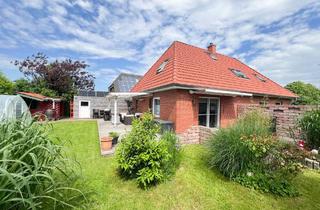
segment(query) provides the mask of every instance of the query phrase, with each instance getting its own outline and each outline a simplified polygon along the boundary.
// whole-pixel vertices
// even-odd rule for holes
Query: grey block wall
[[[74,96],[74,103],[73,107],[74,117],[75,119],[79,118],[79,101],[83,100],[88,101],[90,101],[90,113],[91,119],[93,116],[93,109],[111,109],[111,112],[113,115],[114,111],[114,100],[109,100],[105,97],[85,96]],[[118,108],[117,112],[119,113],[123,112],[127,113],[128,111],[127,102],[126,104],[126,99],[121,98],[117,100]]]

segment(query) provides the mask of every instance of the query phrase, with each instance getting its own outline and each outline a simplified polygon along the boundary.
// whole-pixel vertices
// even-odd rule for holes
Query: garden
[[[301,161],[307,154],[293,144],[284,143],[272,135],[268,118],[257,112],[252,112],[238,120],[234,126],[221,130],[204,145],[177,146],[177,138],[171,133],[159,134],[159,127],[154,123],[151,115],[145,115],[143,120],[135,121],[132,130],[119,144],[115,156],[105,157],[101,156],[98,141],[97,125],[95,121],[58,122],[46,124],[20,121],[1,124],[1,147],[0,154],[1,158],[0,205],[1,209],[68,209],[72,208],[83,209],[271,209],[320,209],[320,172],[304,168]],[[316,138],[306,135],[306,145],[316,148],[318,144]],[[312,129],[309,124],[305,129]]]

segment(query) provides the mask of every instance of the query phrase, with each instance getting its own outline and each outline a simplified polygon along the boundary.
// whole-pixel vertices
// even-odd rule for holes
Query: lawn
[[[90,197],[91,202],[90,209],[197,209],[288,209],[320,209],[320,173],[308,170],[298,177],[295,181],[302,195],[294,198],[286,198],[276,197],[269,194],[261,193],[241,186],[224,178],[216,171],[209,169],[205,161],[206,149],[203,145],[193,145],[184,147],[181,165],[173,179],[158,186],[145,191],[137,187],[136,182],[120,179],[116,172],[116,160],[112,157],[102,157],[100,154],[96,122],[94,121],[76,121],[74,122],[59,122],[53,123],[53,131],[51,135],[71,141],[66,146],[68,156],[75,157],[82,167],[82,177],[79,182],[84,183],[85,189],[90,189],[95,192]]]

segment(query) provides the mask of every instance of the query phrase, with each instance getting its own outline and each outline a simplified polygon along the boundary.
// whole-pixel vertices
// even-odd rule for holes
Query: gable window
[[[235,69],[230,69],[234,75],[235,74],[237,77],[242,78],[249,79],[242,71]]]
[[[274,104],[276,105],[283,105],[283,101],[279,101]]]
[[[261,76],[257,74],[254,74],[254,76],[262,82],[266,82],[266,80]]]
[[[219,98],[201,98],[199,99],[198,118],[198,124],[203,126],[210,127],[219,127],[220,109],[220,103]]]
[[[157,74],[161,72],[162,72],[169,60],[170,59],[166,59],[165,61],[161,63],[159,67],[157,68],[156,72]]]
[[[152,112],[155,117],[160,117],[160,98],[158,97],[154,97],[153,99],[153,103]]]

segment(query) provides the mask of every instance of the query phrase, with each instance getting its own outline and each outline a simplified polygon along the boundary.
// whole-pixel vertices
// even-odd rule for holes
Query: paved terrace
[[[101,138],[106,137],[108,137],[110,132],[117,132],[119,135],[119,140],[120,142],[123,137],[123,136],[131,130],[131,125],[127,125],[121,124],[113,125],[111,121],[105,121],[102,119],[98,119],[97,122],[99,135],[99,139],[100,149],[101,147]],[[116,146],[113,146],[111,150],[105,151],[101,149],[101,155],[110,155],[114,153],[115,151]]]

